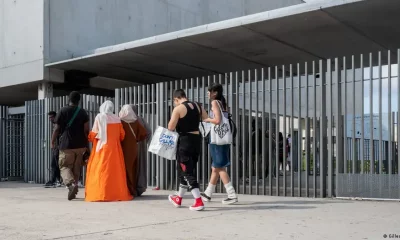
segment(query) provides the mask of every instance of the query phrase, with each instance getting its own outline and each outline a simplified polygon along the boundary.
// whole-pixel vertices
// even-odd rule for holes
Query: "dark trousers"
[[[177,152],[177,167],[178,175],[181,187],[187,186],[189,192],[190,191],[199,187],[195,174],[195,170],[198,160],[200,152],[201,142],[201,136],[194,134],[181,134],[178,141]]]
[[[50,181],[53,183],[55,183],[57,180],[61,182],[61,178],[59,164],[59,151],[58,149],[55,149],[53,150],[52,151],[51,171],[51,176]]]

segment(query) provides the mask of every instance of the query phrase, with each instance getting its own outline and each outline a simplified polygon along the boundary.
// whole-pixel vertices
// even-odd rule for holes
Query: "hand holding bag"
[[[148,151],[168,160],[176,160],[176,156],[177,144],[179,136],[178,133],[170,131],[169,130],[159,126],[156,130],[153,136],[152,140],[148,149]]]
[[[229,114],[227,112],[223,113],[222,107],[219,101],[217,101],[221,115],[221,121],[219,125],[211,124],[211,139],[210,143],[212,144],[221,145],[228,145],[232,144],[232,138],[233,140],[231,126],[228,117]]]

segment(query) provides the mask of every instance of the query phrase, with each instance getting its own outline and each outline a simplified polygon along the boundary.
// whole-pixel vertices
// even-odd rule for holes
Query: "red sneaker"
[[[204,204],[201,198],[201,197],[197,199],[196,198],[195,202],[189,209],[193,211],[200,211],[204,210]]]
[[[181,207],[182,198],[178,196],[174,195],[169,195],[168,198],[171,203],[176,207],[178,208]]]

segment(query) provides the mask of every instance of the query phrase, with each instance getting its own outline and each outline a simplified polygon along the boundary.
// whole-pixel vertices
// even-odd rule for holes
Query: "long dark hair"
[[[223,95],[223,86],[221,84],[215,83],[213,83],[208,87],[208,91],[211,93],[216,93],[215,100],[217,100],[221,101],[222,105],[225,110],[227,110],[227,105],[225,97]]]

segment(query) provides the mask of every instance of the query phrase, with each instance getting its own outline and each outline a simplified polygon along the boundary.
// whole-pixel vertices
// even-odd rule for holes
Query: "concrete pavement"
[[[130,202],[96,203],[87,203],[83,201],[84,192],[82,188],[76,201],[66,201],[67,192],[66,188],[46,189],[38,185],[15,183],[0,183],[0,239],[4,240],[79,239],[85,240],[160,239],[189,240],[212,239],[227,239],[232,240],[261,239],[385,239],[383,235],[395,234],[400,235],[400,203],[394,202],[347,201],[342,200],[294,198],[259,196],[240,196],[240,203],[232,206],[224,206],[220,203],[224,195],[217,195],[212,202],[206,205],[206,211],[200,212],[190,212],[187,207],[193,202],[189,195],[184,200],[184,208],[176,209],[168,202],[167,197],[168,192],[150,190],[142,197]]]

